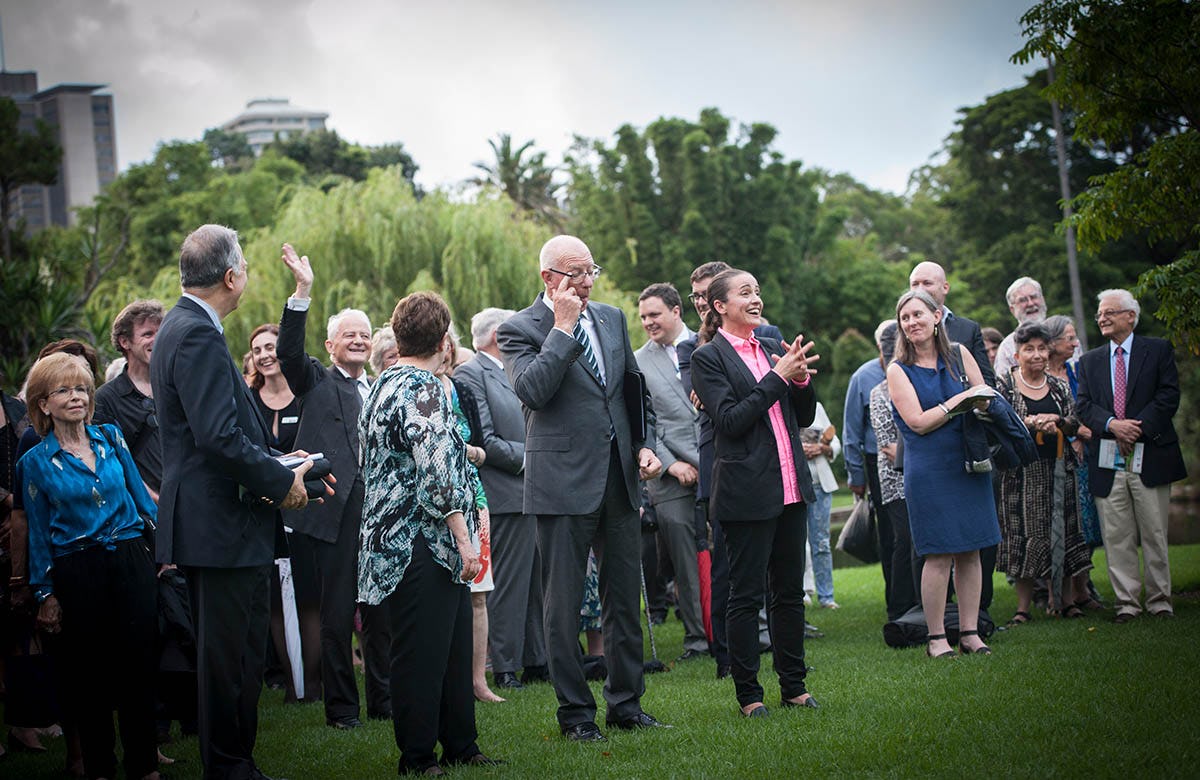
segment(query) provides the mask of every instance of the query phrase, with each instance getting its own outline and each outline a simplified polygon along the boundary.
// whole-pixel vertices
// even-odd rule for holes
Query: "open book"
[[[980,399],[989,399],[995,396],[995,392],[987,385],[979,385],[971,389],[971,391],[954,406],[947,405],[949,409],[949,415],[953,416],[965,413],[974,408],[976,402]]]
[[[1137,474],[1141,474],[1144,454],[1144,443],[1136,442],[1130,455],[1126,456],[1121,453],[1116,440],[1112,439],[1101,439],[1098,454],[1098,467],[1115,470],[1124,470]]]

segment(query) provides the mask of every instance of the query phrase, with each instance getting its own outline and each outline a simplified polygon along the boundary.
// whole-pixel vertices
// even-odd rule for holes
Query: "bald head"
[[[547,241],[542,248],[539,256],[541,269],[557,268],[575,261],[584,261],[588,263],[592,261],[591,254],[584,242],[576,237],[568,235],[558,235]]]
[[[546,242],[540,253],[540,275],[546,287],[546,296],[548,300],[554,300],[555,291],[568,287],[579,297],[584,308],[586,308],[596,276],[599,272],[586,245],[577,237],[566,235],[558,235]]]
[[[918,264],[910,274],[910,290],[922,290],[928,293],[939,307],[944,305],[946,296],[949,290],[949,286],[944,269],[937,263],[930,261],[926,261]]]

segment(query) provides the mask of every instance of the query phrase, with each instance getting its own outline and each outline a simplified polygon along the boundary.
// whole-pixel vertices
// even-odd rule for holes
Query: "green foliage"
[[[209,147],[212,160],[214,165],[227,168],[245,167],[248,161],[252,162],[254,154],[250,145],[244,134],[219,128],[208,128],[202,136],[202,141]]]
[[[19,128],[20,110],[12,98],[0,97],[0,251],[4,252],[0,262],[13,262],[18,259],[13,253],[11,234],[10,199],[21,185],[34,183],[53,184],[57,177],[62,151],[56,140],[54,130],[42,120],[36,120],[33,134],[24,132]]]
[[[494,158],[492,162],[477,161],[473,165],[484,175],[471,180],[474,184],[492,186],[505,194],[519,207],[549,226],[560,230],[565,218],[558,204],[557,193],[563,185],[554,179],[556,169],[545,164],[545,151],[533,151],[534,141],[529,140],[514,150],[510,134],[501,132],[496,139],[488,139]]]
[[[370,170],[376,168],[398,166],[404,179],[411,185],[418,167],[400,143],[387,144],[379,147],[365,147],[345,141],[334,130],[319,130],[312,132],[293,136],[275,141],[265,148],[300,164],[312,182],[327,180],[327,190],[341,179],[364,181]]]

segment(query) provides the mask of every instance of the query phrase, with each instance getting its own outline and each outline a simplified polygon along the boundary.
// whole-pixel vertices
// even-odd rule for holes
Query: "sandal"
[[[926,655],[931,658],[953,658],[957,656],[956,651],[952,648],[947,651],[934,655],[930,650],[927,643],[926,651]],[[929,634],[926,639],[930,642],[936,640],[942,640],[947,639],[947,635],[944,633],[939,634]]]
[[[1103,604],[1091,597],[1086,597],[1076,601],[1072,605],[1083,611],[1096,610],[1103,610],[1104,608]]]
[[[1060,617],[1064,619],[1075,619],[1085,617],[1085,614],[1082,608],[1076,603],[1072,603],[1060,612]]]
[[[992,655],[991,649],[985,644],[973,650],[963,646],[962,638],[969,636],[979,636],[979,630],[966,630],[960,632],[959,650],[964,655],[974,654],[983,655]]]
[[[1029,612],[1021,610],[1018,610],[1010,620],[1006,623],[1006,627],[1011,628],[1030,622],[1032,618]]]

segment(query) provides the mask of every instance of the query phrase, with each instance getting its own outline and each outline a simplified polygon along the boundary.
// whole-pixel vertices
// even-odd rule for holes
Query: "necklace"
[[[1018,368],[1017,374],[1020,381],[1028,388],[1032,390],[1038,390],[1047,386],[1048,378],[1044,376],[1043,380],[1040,384],[1036,385],[1030,383],[1024,378],[1022,370]]]

